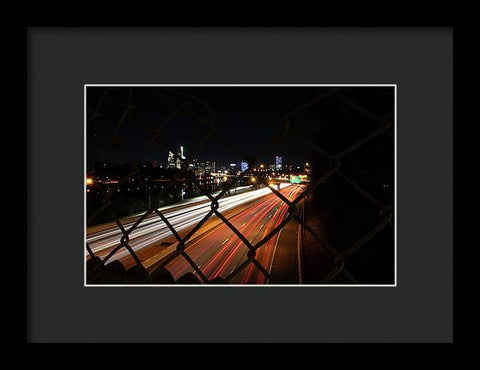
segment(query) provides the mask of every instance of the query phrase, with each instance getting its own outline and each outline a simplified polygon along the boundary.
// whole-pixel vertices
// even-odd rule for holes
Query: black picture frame
[[[453,33],[451,28],[399,29],[321,29],[156,29],[58,29],[30,28],[28,32],[28,93],[29,183],[27,340],[34,343],[55,342],[134,342],[157,343],[183,342],[268,343],[298,343],[385,342],[448,343],[452,341],[453,300],[452,151],[452,70]],[[324,289],[314,292],[276,289],[263,292],[221,289],[213,291],[163,292],[142,290],[88,289],[83,288],[83,212],[79,212],[83,205],[83,84],[88,83],[252,83],[395,83],[398,87],[398,286],[393,290]],[[270,312],[262,320],[248,313],[251,306]],[[108,320],[88,313],[93,304],[107,314]],[[176,319],[167,322],[150,321],[159,313]],[[51,184],[59,165],[63,168],[61,183]],[[195,306],[203,320],[194,320],[187,314]],[[125,321],[122,326],[115,325],[126,313],[135,319]],[[57,228],[52,239],[52,218]],[[177,330],[179,325],[190,330]]]

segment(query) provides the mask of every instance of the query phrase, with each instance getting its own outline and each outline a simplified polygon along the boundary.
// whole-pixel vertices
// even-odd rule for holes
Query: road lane
[[[134,230],[129,235],[129,245],[136,251],[146,248],[167,238],[171,238],[173,235],[164,222],[156,215],[146,219]],[[176,207],[164,208],[163,212],[168,221],[170,222],[177,232],[190,229],[200,222],[211,209],[210,201],[206,201]],[[87,242],[94,253],[101,258],[102,258],[119,245],[122,234],[117,226],[98,231],[98,227],[94,228],[95,232],[87,233]],[[269,195],[272,192],[267,188],[262,188],[248,192],[223,198],[219,200],[219,211],[223,213],[245,204]],[[110,258],[109,262],[129,256],[129,252],[124,248],[122,248]],[[136,221],[130,221],[125,223],[124,227],[127,231]],[[290,184],[281,184],[283,188]]]
[[[188,254],[201,268],[202,272],[208,272],[207,269],[213,264],[217,263],[230,248],[235,243],[240,240],[227,225],[223,224],[220,228],[216,229],[214,233],[210,233],[201,239],[186,244],[186,250]],[[193,272],[193,270],[188,262],[184,258],[180,258],[166,266],[176,278],[189,271]],[[252,210],[252,205],[232,217],[228,219],[240,232],[244,233],[249,215]],[[270,202],[270,198],[254,204],[256,205],[264,205]],[[274,194],[270,194],[269,197]]]
[[[210,280],[218,276],[225,278],[247,259],[248,249],[241,239],[225,224],[213,231],[208,233],[203,237],[186,245],[186,252]],[[288,211],[288,205],[277,196],[271,193],[228,220],[253,244],[257,243],[282,222]],[[238,284],[252,283],[257,284],[266,284],[266,278],[255,265],[251,264],[232,279],[231,283]],[[279,234],[277,233],[257,251],[256,258],[267,271],[272,263],[275,247]],[[176,279],[188,272],[195,272],[188,262],[183,257],[178,257],[165,266]],[[302,186],[288,186],[281,191],[288,199],[293,200],[303,190]]]

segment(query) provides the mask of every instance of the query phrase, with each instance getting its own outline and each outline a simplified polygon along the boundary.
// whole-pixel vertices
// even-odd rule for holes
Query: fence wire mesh
[[[343,94],[341,88],[332,87],[283,116],[271,138],[253,156],[227,137],[219,134],[215,109],[202,99],[176,88],[149,88],[148,92],[158,98],[158,108],[163,118],[153,127],[142,124],[135,100],[136,88],[118,87],[105,87],[96,104],[87,104],[86,130],[105,137],[107,143],[100,151],[100,157],[109,151],[114,152],[129,165],[113,187],[96,182],[89,185],[88,190],[96,193],[99,201],[95,210],[88,212],[87,225],[95,225],[96,220],[112,219],[118,238],[114,246],[106,253],[99,253],[86,241],[86,283],[91,284],[230,284],[236,277],[247,269],[255,269],[262,275],[265,282],[269,283],[270,271],[258,257],[259,251],[289,223],[293,221],[301,225],[301,235],[308,234],[321,248],[328,250],[333,259],[333,265],[323,276],[312,283],[329,284],[339,281],[358,283],[354,275],[348,271],[348,260],[360,250],[365,247],[384,229],[394,227],[394,208],[393,199],[387,203],[364,187],[342,168],[342,161],[379,139],[389,142],[393,147],[394,133],[393,111],[381,117],[350,97]],[[220,211],[219,201],[236,189],[242,178],[254,175],[252,169],[259,163],[259,159],[287,137],[292,138],[301,145],[309,148],[322,165],[315,168],[316,176],[306,185],[292,185],[300,187],[299,193],[292,199],[279,188],[272,187],[267,178],[257,177],[258,185],[262,184],[288,208],[282,221],[262,238],[254,243]],[[149,197],[152,187],[141,173],[141,163],[154,148],[169,149],[163,133],[175,118],[186,114],[197,124],[202,133],[193,149],[184,158],[173,152],[173,159],[182,167],[164,185],[157,198],[168,198],[169,191],[187,177],[197,192],[207,198],[210,206],[207,213],[190,228],[181,231],[177,230],[157,202],[150,202],[144,211],[128,222],[122,219],[113,205],[122,187],[134,183],[137,189]],[[346,246],[340,246],[310,224],[305,217],[305,201],[310,200],[317,190],[329,183],[334,177],[373,206],[380,216],[364,234]],[[375,126],[357,140],[334,153],[322,147],[318,142],[296,130],[296,119],[322,102],[332,100],[339,102],[371,121]],[[240,240],[245,248],[245,259],[232,271],[225,276],[209,277],[189,254],[188,243],[192,238],[208,221],[215,217]],[[249,167],[228,179],[220,191],[214,193],[211,186],[204,180],[191,177],[188,173],[188,166],[205,144],[213,140],[226,150],[246,158]],[[139,255],[142,252],[131,246],[130,240],[141,224],[153,220],[162,222],[175,240],[169,253],[147,268]],[[122,134],[133,129],[144,134],[144,144],[134,156],[122,142]],[[177,259],[183,259],[193,270],[175,279],[165,266]],[[113,128],[105,126],[104,108],[108,105],[114,106],[116,123]],[[96,170],[87,158],[86,178],[95,178]],[[131,258],[133,262],[128,268],[116,255]],[[129,93],[122,95],[122,100],[114,94],[120,89]]]

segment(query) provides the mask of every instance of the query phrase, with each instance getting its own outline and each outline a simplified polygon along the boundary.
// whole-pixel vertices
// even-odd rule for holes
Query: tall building
[[[167,163],[167,168],[175,168],[180,169],[182,168],[182,164],[183,162],[186,158],[184,154],[183,146],[180,146],[180,150],[177,152],[177,156],[175,157],[174,153],[170,151],[168,152]]]
[[[205,164],[204,169],[206,173],[212,173],[216,172],[216,162],[212,161],[205,161]]]
[[[243,172],[247,170],[248,168],[248,163],[245,161],[241,161],[240,165],[241,169],[241,172]]]
[[[177,157],[175,161],[175,166],[177,169],[181,169],[183,161],[186,159],[184,155],[183,146],[180,146],[180,149],[178,153],[177,152]]]
[[[198,162],[198,160],[196,160],[195,165],[195,174],[198,176],[203,176],[204,174],[208,174],[215,173],[216,171],[216,162],[214,161],[204,161]]]
[[[275,159],[275,167],[277,171],[283,170],[282,169],[282,157],[280,156],[276,156]]]
[[[235,163],[231,163],[230,166],[230,174],[235,175],[237,171],[236,166],[236,164]]]
[[[275,164],[270,164],[269,166],[269,170],[274,171],[275,169]]]
[[[175,160],[173,152],[169,151],[168,153],[167,162],[167,168],[175,168]]]

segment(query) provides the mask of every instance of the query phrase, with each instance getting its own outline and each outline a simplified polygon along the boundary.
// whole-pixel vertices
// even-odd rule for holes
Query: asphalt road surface
[[[221,222],[216,216],[212,216],[186,245],[186,251],[209,279],[219,276],[225,277],[245,261],[248,249],[229,227]],[[280,223],[287,214],[288,206],[267,188],[260,189],[220,199],[219,204],[219,211],[253,244],[259,241]],[[134,249],[145,267],[157,261],[154,257],[160,253],[166,247],[158,247],[162,242],[167,241],[167,245],[175,241],[171,232],[161,219],[155,214],[142,222],[130,235],[129,245]],[[183,238],[210,210],[210,201],[204,201],[192,202],[185,205],[167,207],[161,211]],[[117,246],[122,235],[118,227],[91,228],[94,232],[87,232],[87,242],[95,254],[101,258],[105,256]],[[266,282],[265,277],[254,265],[250,265],[241,271],[230,283],[239,284],[251,283],[262,284]],[[279,234],[278,233],[257,251],[256,259],[268,270],[272,262]],[[176,279],[187,272],[196,272],[183,257],[179,256],[166,266]],[[126,248],[120,248],[108,262],[118,259],[128,268],[135,263]],[[292,200],[302,191],[302,187],[297,185],[282,184],[282,193]],[[124,224],[125,230],[134,224],[134,219]]]
[[[225,278],[247,259],[248,248],[243,242],[225,223],[224,224],[218,228],[207,232],[200,238],[191,243],[186,245],[186,252],[199,267],[205,276],[210,280],[218,276]],[[248,239],[251,244],[255,244],[261,240],[271,231],[280,224],[287,214],[289,206],[277,196],[272,193],[256,201],[247,208],[238,213],[228,220]],[[250,264],[230,281],[234,284],[266,284],[266,277],[255,265]],[[268,272],[270,268],[280,234],[277,233],[266,243],[257,250],[256,258]],[[196,272],[183,257],[179,257],[165,266],[176,279],[188,272]],[[302,192],[302,186],[291,186],[282,189],[282,193],[291,201]]]

